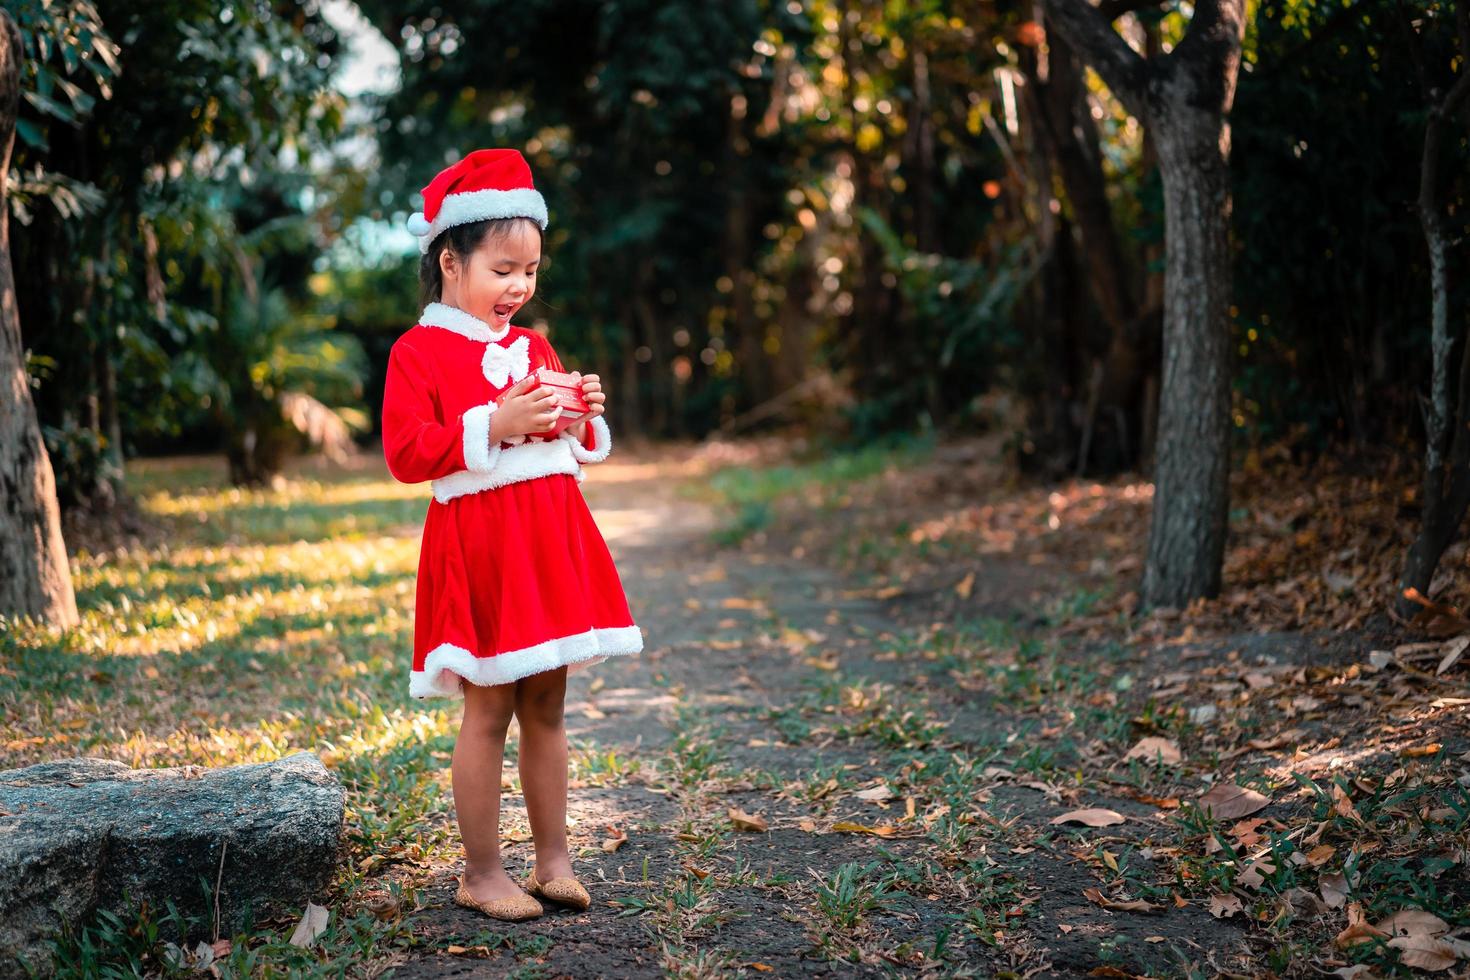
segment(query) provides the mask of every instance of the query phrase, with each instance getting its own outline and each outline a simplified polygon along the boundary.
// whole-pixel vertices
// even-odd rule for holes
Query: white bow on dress
[[[506,348],[492,341],[486,345],[486,349],[482,362],[482,370],[486,378],[497,388],[506,387],[508,382],[518,382],[527,375],[529,368],[529,345],[527,336],[521,336]]]

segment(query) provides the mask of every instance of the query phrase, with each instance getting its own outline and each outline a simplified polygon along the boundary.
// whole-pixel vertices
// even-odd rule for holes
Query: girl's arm
[[[572,451],[575,458],[582,463],[600,462],[607,458],[611,447],[610,431],[602,415],[597,415],[585,421],[568,427],[562,435],[572,443]],[[550,342],[542,338],[547,366],[552,370],[565,373],[565,369]]]
[[[438,422],[431,393],[435,384],[431,366],[425,357],[400,340],[390,351],[383,402],[383,449],[390,473],[402,483],[418,483],[440,478],[465,469],[488,470],[493,467],[499,446],[492,452],[489,441],[489,422],[494,405],[476,406],[446,424]]]

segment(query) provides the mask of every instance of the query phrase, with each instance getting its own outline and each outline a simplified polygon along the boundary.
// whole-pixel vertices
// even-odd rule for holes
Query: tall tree
[[[1431,393],[1425,404],[1425,460],[1420,531],[1409,551],[1401,584],[1405,597],[1400,600],[1400,612],[1408,613],[1416,607],[1406,596],[1411,590],[1427,594],[1436,566],[1470,507],[1470,343],[1461,342],[1461,362],[1452,400],[1450,372],[1455,339],[1451,332],[1449,254],[1454,240],[1447,230],[1441,172],[1447,126],[1470,101],[1470,70],[1463,66],[1470,53],[1470,0],[1461,0],[1455,11],[1460,67],[1457,77],[1439,78],[1439,65],[1426,64],[1432,56],[1414,24],[1404,25],[1428,106],[1423,142],[1417,210],[1429,257],[1431,305]],[[1454,63],[1454,47],[1450,46],[1445,62]],[[1466,317],[1462,309],[1456,319],[1463,323]]]
[[[0,9],[0,614],[29,616],[64,627],[74,626],[79,620],[60,523],[53,470],[43,442],[31,397],[21,338],[15,287],[10,258],[8,180],[19,105],[22,44],[18,27],[8,12]]]
[[[1157,149],[1165,199],[1165,279],[1162,380],[1156,453],[1154,508],[1142,597],[1148,605],[1178,605],[1220,591],[1228,508],[1230,373],[1229,334],[1231,259],[1228,244],[1231,209],[1229,114],[1234,95],[1245,25],[1244,0],[1204,0],[1196,5],[1185,37],[1171,52],[1146,58],[1133,51],[1098,10],[1082,0],[1044,0],[1049,21],[1086,60],[1125,107],[1151,131]]]

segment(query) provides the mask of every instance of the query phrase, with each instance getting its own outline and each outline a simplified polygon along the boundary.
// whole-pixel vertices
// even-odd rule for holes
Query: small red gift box
[[[529,433],[527,437],[548,440],[556,438],[565,429],[579,421],[590,410],[582,394],[579,381],[574,381],[571,374],[554,371],[548,368],[540,367],[528,373],[523,381],[519,382],[500,396],[498,402],[513,394],[519,394],[538,387],[544,387],[553,391],[556,396],[556,404],[561,406],[562,411],[549,432]]]

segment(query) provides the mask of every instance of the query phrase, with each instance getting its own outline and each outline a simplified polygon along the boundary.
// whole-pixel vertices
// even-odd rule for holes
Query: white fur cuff
[[[583,444],[568,432],[563,432],[563,438],[568,439],[574,459],[582,463],[591,463],[604,461],[610,453],[611,443],[610,431],[603,416],[595,416],[587,422],[593,434],[594,449],[587,450]]]
[[[471,471],[488,472],[494,468],[501,450],[499,443],[492,447],[490,443],[490,417],[498,407],[494,402],[469,408],[463,415],[464,428],[463,445],[466,468]]]

